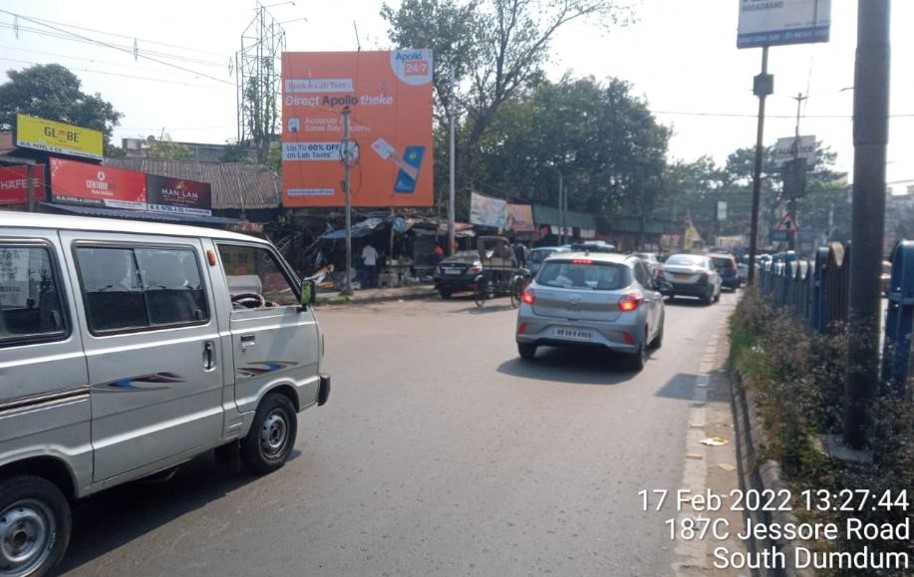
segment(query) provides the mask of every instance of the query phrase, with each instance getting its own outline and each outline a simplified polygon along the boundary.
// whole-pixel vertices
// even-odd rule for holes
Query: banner
[[[99,131],[21,114],[17,114],[16,146],[61,154],[103,160],[103,133]]]
[[[282,111],[283,203],[285,207],[342,207],[346,203],[342,185],[344,178],[344,156],[349,156],[351,205],[363,207],[429,207],[433,205],[432,72],[432,52],[428,50],[400,50],[396,51],[317,53],[284,53],[282,57],[283,102]],[[350,145],[344,149],[344,108],[349,110]]]
[[[27,204],[28,200],[28,167],[24,165],[16,165],[14,166],[0,166],[0,205]],[[44,194],[45,182],[44,178],[45,170],[45,164],[36,164],[33,168],[34,189],[36,202],[44,201]]]
[[[507,204],[507,212],[505,230],[519,232],[530,232],[534,230],[534,226],[532,209],[531,205]]]
[[[52,201],[60,203],[103,207],[145,210],[147,206],[146,199],[146,177],[144,173],[73,161],[51,158],[50,163]]]
[[[741,48],[823,42],[829,41],[830,13],[831,0],[739,0],[739,18],[737,48]]]
[[[211,184],[183,179],[147,174],[146,179],[148,210],[154,211],[187,214],[203,216],[211,216]]]
[[[473,224],[495,228],[504,228],[506,223],[508,214],[506,201],[489,197],[474,192],[471,193],[470,222]]]

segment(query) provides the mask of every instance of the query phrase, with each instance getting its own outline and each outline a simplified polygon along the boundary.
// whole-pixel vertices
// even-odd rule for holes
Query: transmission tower
[[[281,56],[286,47],[286,34],[280,23],[269,13],[264,5],[257,1],[254,18],[241,35],[241,49],[236,53],[235,62],[237,90],[237,120],[238,142],[242,145],[248,144],[255,149],[257,161],[261,163],[265,161],[271,144],[278,134],[280,122],[281,72]]]

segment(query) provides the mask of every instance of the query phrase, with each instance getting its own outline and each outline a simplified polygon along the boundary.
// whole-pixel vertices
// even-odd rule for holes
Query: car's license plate
[[[688,280],[690,279],[692,275],[688,274],[673,274],[673,278],[676,280]]]
[[[461,273],[462,272],[458,269],[445,269],[444,272],[447,275],[457,275]]]
[[[555,337],[578,340],[592,340],[593,336],[592,331],[568,328],[555,328],[554,333]]]

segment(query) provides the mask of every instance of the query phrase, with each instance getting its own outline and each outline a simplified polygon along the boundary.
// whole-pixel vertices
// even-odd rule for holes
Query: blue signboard
[[[827,42],[829,38],[831,0],[739,0],[740,6],[738,38],[737,43],[738,48],[749,48],[767,46]]]

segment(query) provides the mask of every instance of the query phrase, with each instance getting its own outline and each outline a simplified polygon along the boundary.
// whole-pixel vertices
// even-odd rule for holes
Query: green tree
[[[152,136],[147,137],[147,153],[150,158],[174,160],[194,160],[193,150],[178,142],[174,142],[168,134],[164,134],[162,138],[157,139]]]
[[[0,86],[0,129],[9,130],[16,124],[16,115],[20,113],[75,125],[103,132],[106,151],[109,146],[113,128],[118,125],[122,114],[116,111],[111,103],[104,100],[99,93],[90,95],[82,92],[80,78],[59,64],[29,66],[19,71],[7,70],[8,81]]]
[[[444,110],[438,113],[439,122],[456,107],[465,111],[457,161],[458,187],[464,189],[474,186],[475,164],[480,154],[479,144],[501,107],[542,80],[541,66],[548,57],[551,42],[557,32],[571,22],[589,20],[602,27],[611,27],[628,13],[610,0],[471,0],[465,4],[454,0],[404,0],[396,10],[385,4],[381,13],[390,26],[389,36],[397,46],[405,48],[431,48],[436,51],[434,82],[437,103]]]

